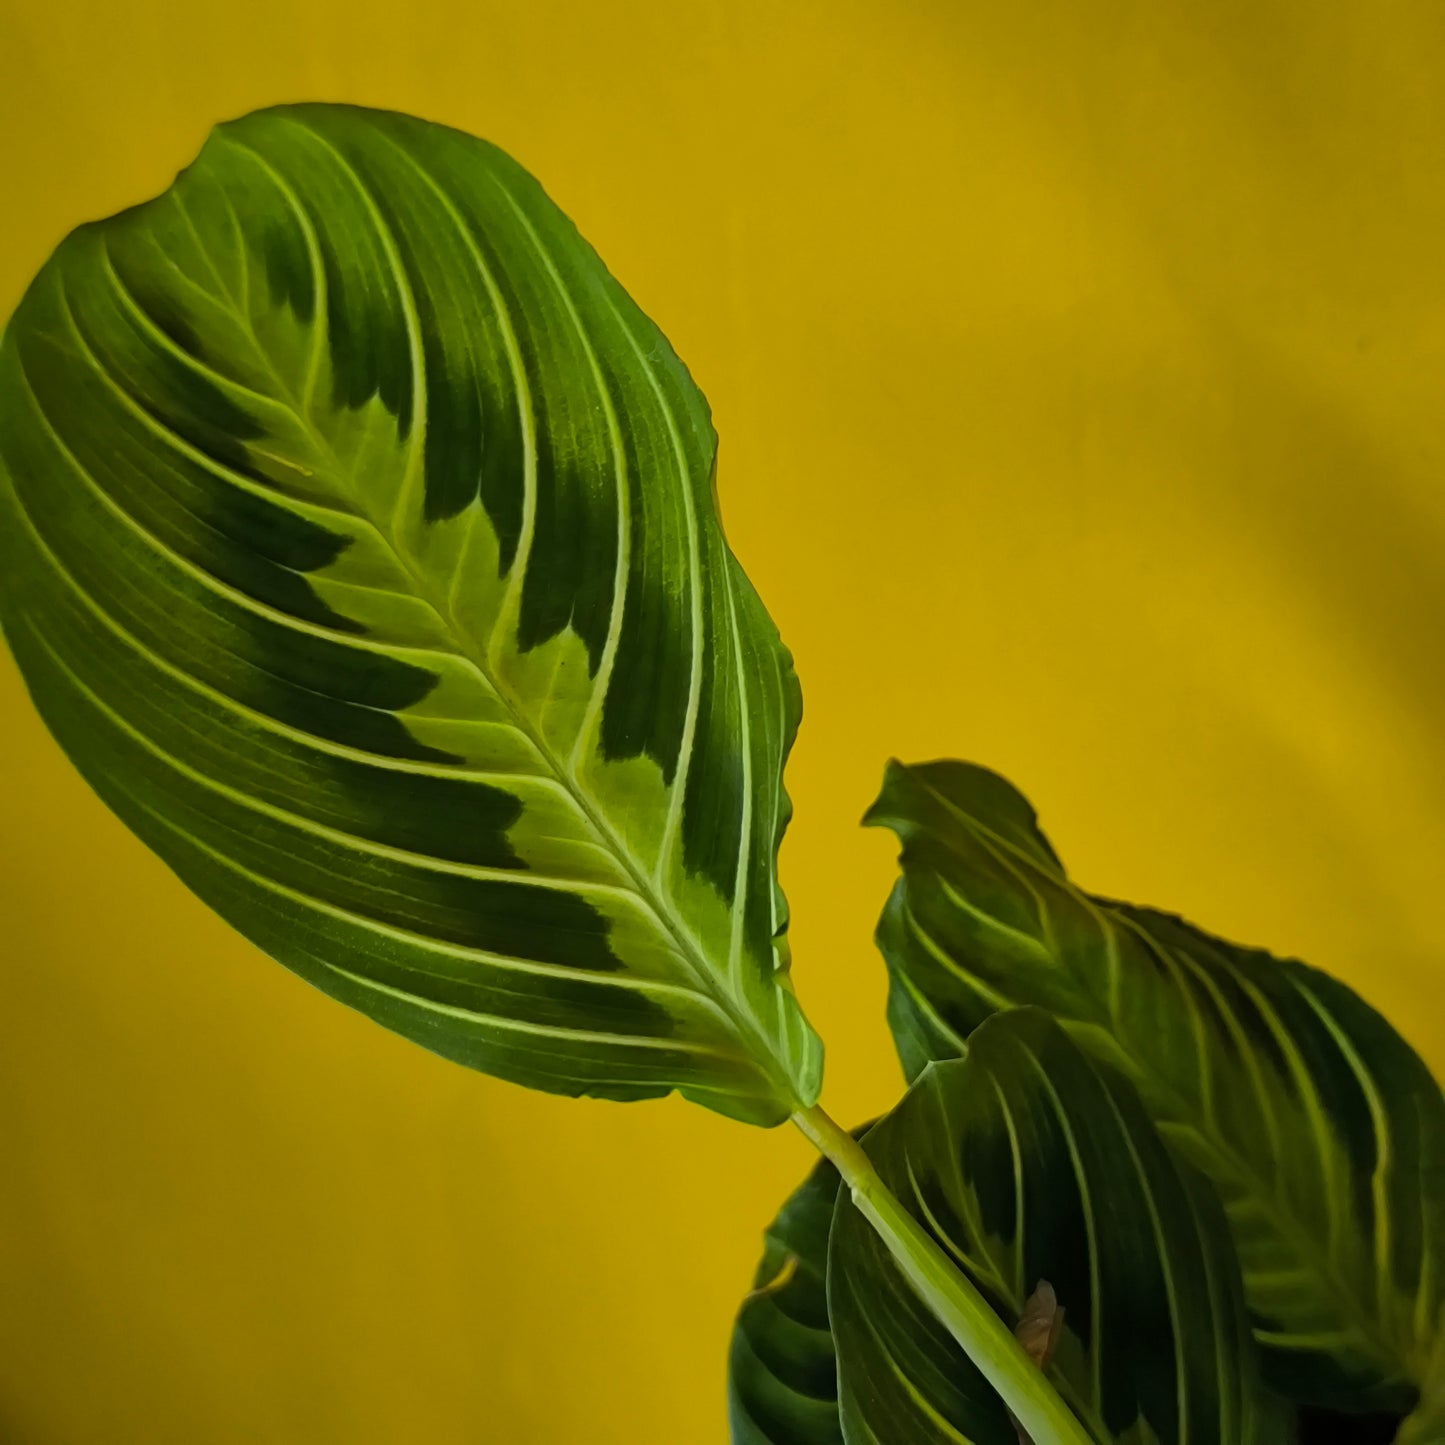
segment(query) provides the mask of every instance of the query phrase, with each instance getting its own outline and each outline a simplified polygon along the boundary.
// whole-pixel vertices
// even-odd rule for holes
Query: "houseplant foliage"
[[[977,767],[938,763],[915,768],[891,767],[870,820],[893,827],[903,840],[903,869],[880,926],[879,942],[891,969],[891,1022],[908,1073],[961,1053],[976,1022],[1017,1003],[1043,1005],[1089,1049],[1133,1082],[1176,1152],[1213,1181],[1231,1218],[1266,1370],[1283,1390],[1317,1404],[1346,1404],[1367,1393],[1382,1405],[1406,1405],[1427,1374],[1445,1297],[1445,1106],[1425,1067],[1394,1030],[1350,990],[1312,968],[1214,939],[1172,916],[1091,897],[1070,883],[1025,800],[1003,780]]]
[[[790,657],[723,537],[712,496],[716,444],[705,402],[675,354],[532,178],[493,146],[408,116],[317,104],[269,110],[220,127],[164,196],[68,237],[28,290],[0,346],[0,622],[40,713],[93,788],[196,892],[261,948],[325,991],[444,1056],[530,1088],[632,1101],[674,1091],[748,1124],[796,1123],[825,1157],[777,1218],[733,1337],[729,1420],[739,1445],[1287,1443],[1323,1409],[1337,1440],[1361,1439],[1354,1414],[1384,1411],[1413,1445],[1445,1440],[1445,1112],[1438,1084],[1388,1024],[1341,985],[1305,967],[1219,942],[1173,918],[1089,897],[1070,883],[1021,797],[996,776],[958,763],[892,768],[872,816],[902,837],[903,871],[879,932],[892,983],[890,1018],[911,1088],[889,1116],[851,1136],[817,1106],[822,1050],[792,994],[776,852],[790,810],[782,778],[800,707]]]

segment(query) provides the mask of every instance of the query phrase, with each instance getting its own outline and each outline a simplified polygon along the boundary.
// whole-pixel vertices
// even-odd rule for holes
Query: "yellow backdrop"
[[[900,1087],[882,1023],[883,977],[869,934],[893,872],[891,840],[856,829],[886,758],[957,754],[998,766],[1027,790],[1082,880],[1334,968],[1387,1009],[1440,1070],[1445,686],[1445,411],[1445,28],[1434,0],[995,3],[991,0],[611,0],[0,0],[0,311],[68,228],[160,190],[215,120],[282,99],[335,98],[412,110],[495,139],[535,171],[674,342],[711,398],[723,441],[720,489],[731,537],[798,657],[808,712],[790,776],[798,816],[784,854],[800,992],[831,1048],[827,1104],[849,1122],[888,1106]],[[721,1445],[725,1340],[766,1219],[808,1163],[801,1137],[750,1130],[675,1102],[627,1107],[535,1097],[445,1064],[310,991],[214,921],[90,796],[43,732],[7,659],[0,668],[0,1441],[25,1445]]]

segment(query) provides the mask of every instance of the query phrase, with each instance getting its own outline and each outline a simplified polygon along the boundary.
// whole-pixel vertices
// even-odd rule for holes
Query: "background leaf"
[[[800,708],[789,656],[723,539],[710,492],[716,442],[703,399],[676,357],[532,179],[498,150],[460,133],[397,115],[334,105],[263,111],[217,130],[197,160],[160,199],[74,233],[43,269],[7,329],[0,365],[4,630],[46,723],[100,794],[199,894],[255,942],[320,987],[439,1053],[531,1087],[628,1099],[678,1091],[731,1115],[772,1124],[815,1096],[821,1052],[789,993],[775,852],[789,809],[780,778]]]
[[[1314,969],[1211,938],[1174,917],[1092,897],[1070,883],[1027,802],[999,776],[962,763],[940,762],[914,767],[893,764],[868,820],[892,827],[903,841],[902,875],[885,909],[878,936],[891,973],[890,1018],[906,1070],[916,1074],[929,1059],[956,1056],[973,1029],[996,1010],[1026,1003],[1045,1007],[1093,1055],[1132,1081],[1172,1147],[1211,1178],[1222,1194],[1242,1260],[1249,1303],[1270,1379],[1293,1398],[1345,1408],[1409,1409],[1433,1349],[1445,1282],[1445,1102],[1427,1069],[1388,1023],[1347,988]]]
[[[1127,1083],[1098,1071],[1062,1029],[1040,1010],[1022,1009],[999,1015],[974,1032],[964,1058],[927,1068],[898,1108],[870,1131],[863,1144],[882,1179],[976,1283],[1012,1327],[1042,1280],[1050,1283],[1065,1314],[1050,1377],[1096,1441],[1261,1445],[1288,1439],[1287,1420],[1260,1389],[1236,1264],[1223,1215],[1211,1189],[1174,1162]],[[829,1303],[837,1350],[845,1435],[850,1445],[968,1441],[972,1445],[1019,1445],[1016,1428],[997,1396],[897,1269],[875,1233],[846,1194],[839,1196],[829,1255]]]
[[[733,1445],[836,1445],[843,1440],[837,1400],[836,1356],[828,1318],[826,1282],[828,1239],[841,1181],[832,1163],[822,1159],[782,1208],[766,1232],[764,1254],[735,1324],[729,1356],[729,1420]]]

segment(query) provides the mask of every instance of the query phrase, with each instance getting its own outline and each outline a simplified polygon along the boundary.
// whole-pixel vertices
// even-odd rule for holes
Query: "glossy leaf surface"
[[[730,1115],[773,1124],[816,1095],[821,1051],[789,992],[775,851],[789,811],[781,774],[800,704],[789,656],[723,538],[711,493],[716,442],[704,400],[675,355],[532,178],[493,146],[408,117],[333,105],[267,110],[221,127],[164,196],[69,236],[23,298],[0,351],[0,618],[33,696],[60,742],[108,804],[198,893],[257,944],[316,985],[439,1053],[527,1086],[631,1100],[679,1090]]]
[[[1283,1445],[1288,1420],[1260,1388],[1238,1272],[1223,1214],[1211,1189],[1173,1160],[1129,1085],[1098,1070],[1060,1027],[1038,1009],[1000,1014],[973,1033],[965,1057],[926,1069],[899,1107],[871,1130],[863,1144],[882,1179],[1014,1328],[1050,1286],[1064,1317],[1053,1343],[1049,1377],[1094,1441],[1168,1445]],[[851,1445],[1018,1445],[1018,1430],[1002,1403],[908,1282],[849,1196],[840,1196],[830,1245],[829,1304],[837,1351],[845,1437]]]
[[[961,1052],[973,1029],[998,1010],[1027,1003],[1048,1009],[1091,1055],[1133,1082],[1171,1147],[1210,1178],[1223,1196],[1244,1270],[1248,1299],[1270,1379],[1293,1398],[1343,1408],[1410,1409],[1435,1345],[1445,1287],[1445,1110],[1439,1086],[1395,1030],[1352,991],[1312,968],[1210,937],[1175,917],[1090,896],[1070,882],[1024,798],[999,776],[962,763],[940,762],[914,767],[893,764],[869,820],[892,827],[903,841],[902,876],[883,914],[878,936],[891,973],[890,1019],[908,1073]]]

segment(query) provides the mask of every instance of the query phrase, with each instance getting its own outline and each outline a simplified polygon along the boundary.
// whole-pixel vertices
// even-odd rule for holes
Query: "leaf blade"
[[[1094,1440],[1134,1440],[1271,1442],[1286,1439],[1286,1418],[1259,1387],[1237,1272],[1222,1216],[1212,1194],[1174,1164],[1128,1086],[1100,1075],[1061,1029],[1037,1009],[1000,1014],[975,1033],[964,1058],[928,1068],[898,1108],[868,1135],[864,1146],[883,1180],[1012,1324],[1025,1315],[1041,1279],[1050,1280],[1064,1313],[1050,1377]],[[1016,1425],[985,1381],[907,1283],[850,1200],[841,1197],[830,1243],[829,1300],[836,1345],[845,1436],[849,1441],[891,1440],[1016,1445]]]
[[[841,1181],[835,1167],[823,1158],[783,1206],[765,1234],[765,1248],[754,1281],[735,1322],[729,1353],[728,1410],[732,1445],[841,1445],[842,1436],[838,1410],[836,1358],[827,1310],[826,1285],[828,1238]]]
[[[1092,1055],[1134,1082],[1172,1146],[1221,1187],[1234,1230],[1270,1378],[1291,1396],[1330,1407],[1408,1409],[1433,1337],[1441,1284],[1436,1256],[1445,1236],[1445,1103],[1423,1064],[1385,1021],[1341,984],[1304,965],[1224,943],[1169,915],[1087,895],[1068,880],[1026,800],[996,775],[963,764],[937,763],[908,768],[894,764],[869,820],[891,826],[903,840],[903,873],[878,928],[897,1003],[891,1015],[906,1068],[954,1054],[970,1030],[999,1007],[1031,1003],[1049,1009]]]
[[[0,347],[0,458],[6,576],[0,607],[7,636],[46,721],[108,803],[231,922],[313,982],[441,1053],[516,1081],[568,1093],[647,1098],[674,1089],[755,1122],[775,1123],[815,1096],[822,1052],[787,988],[786,916],[774,864],[788,809],[781,775],[799,715],[792,663],[725,542],[711,498],[714,437],[705,402],[673,352],[533,180],[494,147],[411,118],[347,107],[299,106],[258,113],[222,127],[163,197],[69,237],[25,296]]]

